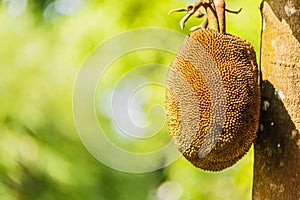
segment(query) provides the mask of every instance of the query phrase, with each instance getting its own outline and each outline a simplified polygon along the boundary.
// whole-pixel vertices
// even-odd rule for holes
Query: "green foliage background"
[[[133,28],[152,27],[161,27],[181,31],[178,22],[182,14],[166,15],[171,8],[185,7],[188,1],[179,0],[163,1],[147,1],[129,0],[119,1],[97,0],[81,1],[80,5],[68,14],[57,11],[54,4],[60,1],[27,0],[29,1],[3,0],[0,9],[0,119],[0,199],[8,200],[21,199],[37,199],[41,200],[54,199],[109,199],[113,200],[140,199],[154,200],[163,199],[251,199],[253,155],[252,150],[240,161],[235,166],[218,173],[207,172],[195,168],[182,157],[166,168],[154,172],[142,174],[133,174],[116,171],[104,165],[91,156],[79,139],[73,119],[72,106],[72,98],[73,86],[78,72],[83,61],[96,46],[114,35]],[[239,15],[227,14],[227,29],[229,33],[237,35],[250,41],[259,54],[260,22],[259,1],[248,0],[244,1],[227,0],[227,8],[236,10],[244,8]],[[116,79],[130,69],[133,63],[142,62],[134,57],[130,59],[123,59],[121,68],[108,74],[104,87],[110,88]],[[173,55],[160,54],[146,51],[141,55],[164,65],[169,65]],[[163,104],[164,90],[158,89],[156,95],[149,100]],[[99,121],[105,121],[109,122],[106,128],[114,138],[114,129],[110,128],[113,119],[106,118],[99,114]],[[27,2],[25,10],[14,10],[12,3]],[[183,32],[188,34],[188,28],[199,23],[197,19],[191,19]],[[167,138],[168,132],[165,126],[161,131]],[[156,76],[158,73],[149,73],[144,76]],[[151,101],[144,106],[146,113]]]

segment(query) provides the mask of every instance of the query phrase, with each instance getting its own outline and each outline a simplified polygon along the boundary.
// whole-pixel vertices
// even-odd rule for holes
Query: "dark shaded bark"
[[[262,82],[261,80],[262,93],[260,126],[256,140],[254,143],[254,164],[253,199],[258,200],[262,199],[279,200],[300,200],[300,95],[300,0],[267,0],[262,2],[261,11],[263,20],[261,50],[261,62]]]

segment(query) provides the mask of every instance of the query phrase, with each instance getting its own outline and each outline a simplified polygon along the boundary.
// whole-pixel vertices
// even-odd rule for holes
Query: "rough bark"
[[[262,93],[260,126],[256,140],[254,143],[254,171],[253,190],[252,197],[256,200],[264,199],[275,200],[300,200],[300,42],[300,0],[267,0],[262,2],[261,11],[263,20],[261,50],[261,65],[262,79],[261,83]]]

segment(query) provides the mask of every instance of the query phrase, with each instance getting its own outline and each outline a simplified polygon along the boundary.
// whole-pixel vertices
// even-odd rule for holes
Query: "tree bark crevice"
[[[262,76],[261,87],[261,92],[262,96],[261,103],[261,109],[260,126],[257,137],[254,143],[254,174],[252,198],[258,200],[262,199],[279,200],[300,200],[300,95],[300,45],[299,41],[300,37],[300,0],[267,0],[262,2],[261,10],[263,22],[261,44],[261,72]]]

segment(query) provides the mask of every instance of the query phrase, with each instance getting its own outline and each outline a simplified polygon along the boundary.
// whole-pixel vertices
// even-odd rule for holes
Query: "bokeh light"
[[[186,1],[180,0],[147,2],[135,0],[116,1],[100,0],[46,0],[3,0],[0,5],[1,41],[0,58],[1,62],[0,73],[0,199],[10,200],[29,199],[36,200],[51,199],[110,199],[114,200],[139,199],[157,200],[162,199],[249,199],[251,195],[253,158],[253,149],[234,166],[219,173],[212,173],[197,169],[181,157],[167,166],[155,171],[137,174],[122,172],[111,168],[95,159],[84,146],[77,131],[73,116],[73,94],[75,81],[85,60],[96,47],[116,35],[135,28],[156,27],[174,30],[187,35],[188,29],[200,23],[198,19],[192,19],[187,24],[186,30],[181,31],[178,22],[183,14],[166,15],[170,9],[186,6]],[[162,85],[148,84],[141,88],[133,86],[139,83],[159,80],[163,81],[164,74],[172,59],[174,54],[160,51],[145,50],[133,53],[114,62],[102,81],[98,83],[94,103],[98,123],[108,132],[109,139],[133,152],[146,152],[154,149],[158,149],[170,140],[167,127],[162,123],[164,119],[164,89]],[[239,15],[227,14],[227,22],[228,32],[239,36],[250,41],[259,54],[260,23],[259,0],[248,1],[227,0],[228,9],[244,8]],[[114,115],[118,114],[118,106],[113,114],[110,109],[110,99],[115,95],[121,98],[129,89],[134,91],[129,100],[130,120],[144,129],[142,132],[128,132],[141,140],[138,144],[126,139],[127,135],[120,130],[114,120]],[[144,69],[127,77],[123,75],[140,66]],[[175,38],[168,38],[179,48],[181,42]],[[107,157],[114,156],[104,149]],[[156,120],[155,126],[148,126]],[[147,65],[153,62],[160,65]],[[156,41],[162,44],[167,41]],[[120,115],[123,120],[127,117]],[[123,76],[125,80],[119,82]],[[117,101],[117,106],[122,102]]]

